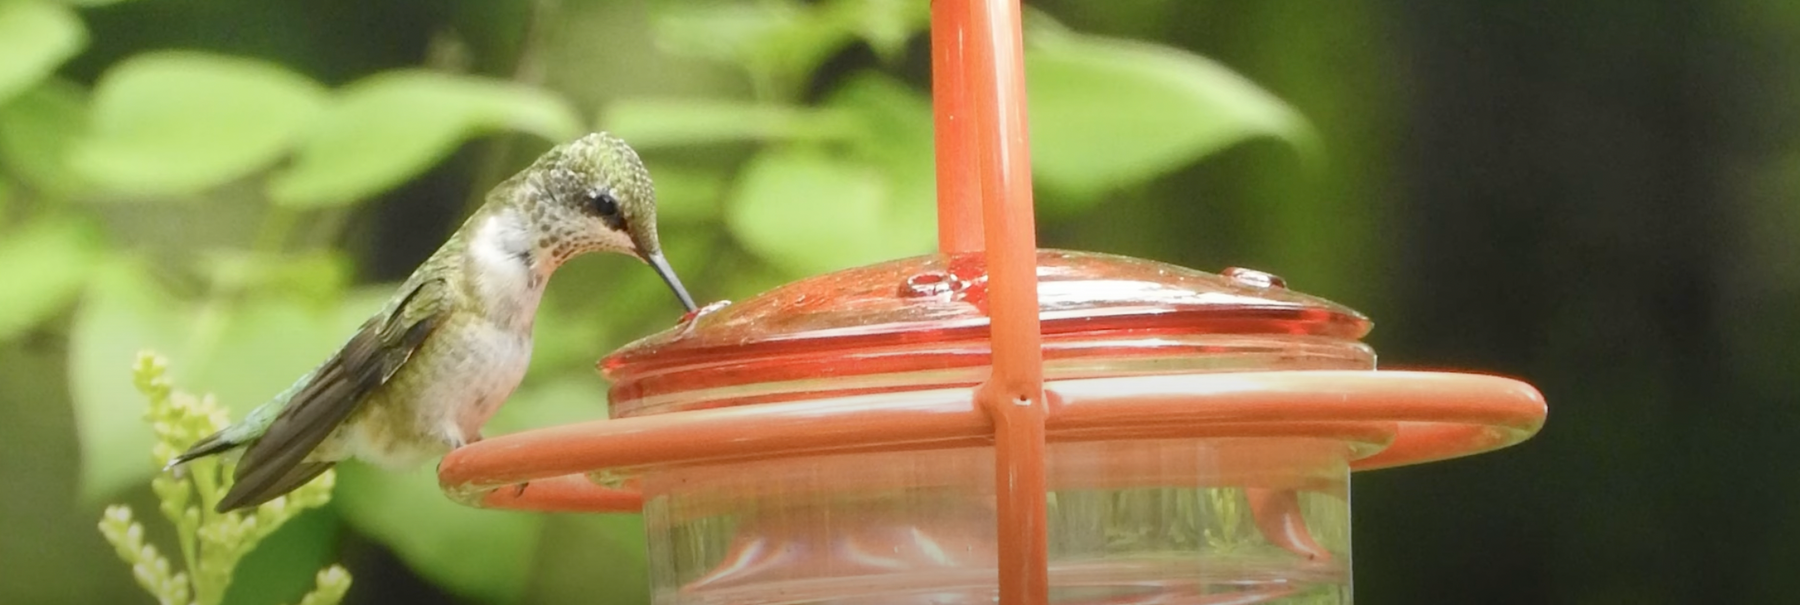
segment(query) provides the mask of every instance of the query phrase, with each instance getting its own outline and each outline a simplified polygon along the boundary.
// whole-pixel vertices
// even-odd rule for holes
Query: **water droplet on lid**
[[[1261,289],[1286,289],[1286,283],[1284,279],[1273,274],[1257,270],[1237,267],[1230,267],[1222,271],[1220,275],[1239,285],[1249,287]]]
[[[967,282],[963,281],[953,274],[943,271],[927,271],[909,277],[900,285],[898,294],[903,297],[921,297],[945,295],[958,291],[967,286]]]

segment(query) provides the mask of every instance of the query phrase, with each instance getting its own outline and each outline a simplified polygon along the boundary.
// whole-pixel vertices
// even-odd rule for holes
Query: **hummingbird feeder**
[[[451,452],[439,467],[442,489],[459,501],[491,508],[644,513],[653,599],[658,605],[834,603],[1173,604],[1350,603],[1349,475],[1354,471],[1439,460],[1510,446],[1534,435],[1547,413],[1540,393],[1520,381],[1478,374],[1375,371],[1375,353],[1360,341],[1371,322],[1349,308],[1289,290],[1277,276],[1239,268],[1211,274],[1135,258],[1035,248],[1017,0],[933,0],[931,23],[940,252],[807,278],[734,305],[708,307],[684,324],[633,343],[601,361],[611,386],[612,418],[494,437]]]

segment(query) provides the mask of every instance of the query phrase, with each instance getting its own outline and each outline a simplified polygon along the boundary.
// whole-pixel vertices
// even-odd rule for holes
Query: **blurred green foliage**
[[[657,180],[667,254],[702,298],[740,298],[798,277],[929,251],[935,240],[930,102],[918,64],[929,3],[907,0],[675,2],[625,7],[534,2],[516,19],[486,19],[496,6],[463,5],[418,61],[320,77],[312,55],[188,49],[166,46],[236,39],[225,30],[109,44],[88,78],[67,66],[88,43],[81,9],[55,0],[0,0],[0,283],[0,343],[34,333],[57,339],[79,445],[81,506],[139,491],[156,469],[140,455],[151,443],[125,371],[141,348],[161,349],[177,361],[177,377],[242,414],[326,356],[389,292],[382,263],[415,264],[492,184],[545,147],[593,129],[611,130],[639,147]],[[1317,154],[1316,135],[1294,110],[1228,69],[1183,50],[1072,32],[1043,14],[1032,14],[1027,48],[1035,169],[1050,211],[1070,215],[1248,138],[1290,141],[1303,158]],[[636,519],[564,517],[472,510],[439,495],[431,469],[393,475],[350,464],[328,513],[272,538],[270,549],[312,557],[344,528],[375,542],[440,590],[473,601],[645,600]],[[532,373],[489,430],[490,434],[602,416],[603,390],[589,364],[613,346],[673,321],[676,310],[649,273],[600,260],[567,267],[545,298]],[[248,573],[245,602],[288,601],[317,566],[285,563]],[[556,559],[593,550],[608,551],[612,582],[569,582]],[[386,213],[381,207],[416,182],[458,175],[451,193]],[[194,10],[195,2],[143,0],[95,10],[126,20]],[[380,239],[364,226],[379,216],[398,216],[395,239]],[[231,28],[241,12],[211,17],[207,27]],[[383,580],[359,571],[359,587]]]

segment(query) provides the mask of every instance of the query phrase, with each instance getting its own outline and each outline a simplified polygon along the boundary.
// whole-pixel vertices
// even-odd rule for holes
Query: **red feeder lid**
[[[710,306],[679,326],[634,342],[601,361],[601,370],[611,381],[614,418],[783,400],[978,384],[990,359],[985,258],[981,253],[919,256],[794,281],[738,304]],[[1214,370],[1297,369],[1371,369],[1374,353],[1357,340],[1372,327],[1368,318],[1342,305],[1286,289],[1280,278],[1252,270],[1230,269],[1218,275],[1149,260],[1087,252],[1041,250],[1037,253],[1040,311],[1047,377],[1076,378]]]

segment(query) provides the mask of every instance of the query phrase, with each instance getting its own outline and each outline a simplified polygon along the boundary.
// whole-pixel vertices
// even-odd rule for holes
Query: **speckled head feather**
[[[661,253],[656,228],[656,198],[649,174],[636,153],[623,140],[605,133],[594,133],[552,149],[516,177],[515,183],[514,199],[530,218],[538,238],[537,248],[560,262],[580,253],[599,251],[623,252],[644,258]]]

